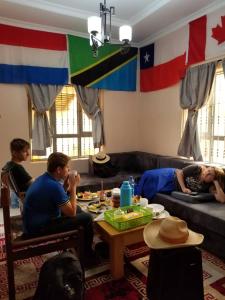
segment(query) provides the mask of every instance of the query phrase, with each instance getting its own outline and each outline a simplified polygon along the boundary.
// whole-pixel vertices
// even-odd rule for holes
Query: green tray
[[[104,218],[106,222],[107,222],[120,231],[126,230],[137,227],[143,225],[144,225],[152,221],[152,212],[148,208],[144,208],[139,206],[124,206],[126,207],[121,207],[121,211],[122,209],[125,213],[127,210],[128,209],[133,209],[134,212],[141,212],[143,215],[137,218],[132,219],[128,220],[118,220],[114,218],[114,213],[116,209],[112,209],[104,212]]]

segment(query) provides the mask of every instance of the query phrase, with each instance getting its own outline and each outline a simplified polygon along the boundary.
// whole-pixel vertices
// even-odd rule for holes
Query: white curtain
[[[182,81],[180,95],[180,106],[184,109],[188,109],[188,115],[183,134],[178,150],[178,155],[188,157],[192,157],[198,161],[202,161],[203,159],[201,152],[198,134],[197,120],[198,118],[198,110],[204,106],[207,102],[209,100],[215,75],[217,62],[209,63],[190,68],[187,72],[186,76]]]
[[[32,105],[35,111],[34,114],[34,122],[32,132],[32,154],[42,156],[46,155],[46,148],[51,146],[52,139],[52,135],[47,114],[46,112],[50,109],[54,102],[56,97],[63,87],[64,86],[58,85],[51,85],[33,84],[29,84],[28,87],[28,91],[30,98],[32,102]]]
[[[78,100],[87,116],[92,119],[92,132],[93,138],[94,148],[98,148],[105,144],[104,132],[103,123],[103,118],[101,110],[99,104],[99,91],[98,89],[88,88],[80,86],[75,85],[75,88],[77,92]]]

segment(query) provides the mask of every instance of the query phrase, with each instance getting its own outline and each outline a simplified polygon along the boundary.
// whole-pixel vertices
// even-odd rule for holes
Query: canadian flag
[[[207,60],[217,59],[219,57],[225,56],[225,7],[208,15],[206,15],[201,17],[191,22],[187,25],[172,33],[158,40],[154,43],[141,48],[140,51],[140,90],[144,92],[162,89],[178,83],[185,73],[187,66]]]
[[[224,8],[217,11],[208,15],[207,16],[207,25],[206,42],[205,59],[207,60],[220,57],[225,56],[225,26],[224,22],[225,14],[225,8]]]

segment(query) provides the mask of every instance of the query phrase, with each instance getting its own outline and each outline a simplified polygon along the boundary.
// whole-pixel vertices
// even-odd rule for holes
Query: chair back
[[[6,253],[9,255],[11,255],[12,251],[12,243],[11,245],[12,237],[12,231],[10,215],[10,191],[7,185],[8,184],[6,184],[2,182],[1,191],[1,203],[3,211],[4,230],[5,234],[5,239]]]
[[[19,206],[21,214],[22,214],[23,210],[23,204],[25,196],[25,193],[20,191],[12,173],[11,170],[3,170],[1,173],[1,180],[3,184],[8,186],[8,188],[14,192],[17,196],[19,200]]]
[[[3,170],[1,174],[1,178],[3,183],[8,184],[9,187],[14,191],[17,196],[19,196],[20,191],[17,185],[12,173],[10,169],[8,170]]]
[[[79,227],[79,228],[73,230],[37,237],[27,238],[22,235],[17,237],[15,234],[15,229],[14,222],[18,220],[22,226],[22,219],[21,215],[17,216],[10,216],[10,195],[9,182],[6,176],[1,183],[1,202],[3,211],[3,215],[5,235],[5,245],[7,265],[7,269],[9,300],[15,300],[15,288],[14,267],[13,262],[17,260],[29,258],[35,256],[57,251],[76,248],[79,257],[81,262],[83,262],[83,243],[84,239],[83,234],[83,229]]]

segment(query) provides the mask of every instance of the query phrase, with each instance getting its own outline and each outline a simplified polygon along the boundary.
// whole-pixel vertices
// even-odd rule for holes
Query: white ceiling
[[[133,39],[132,41],[134,45],[143,45],[152,40],[160,36],[176,29],[192,20],[221,7],[225,5],[225,0],[107,0],[107,7],[115,5],[116,15],[112,17],[112,36],[114,40],[118,40],[118,27],[123,24],[130,24],[133,28]],[[99,15],[99,3],[105,0],[0,0],[0,23],[13,24],[19,26],[31,28],[41,28],[45,30],[74,34],[80,36],[87,36],[87,26],[86,21],[88,16],[95,15]]]

